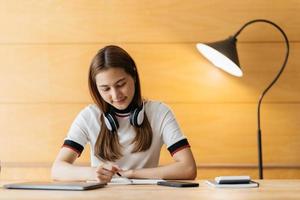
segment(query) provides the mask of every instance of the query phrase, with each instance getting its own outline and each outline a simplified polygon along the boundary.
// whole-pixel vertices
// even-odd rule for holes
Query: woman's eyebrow
[[[127,78],[124,78],[126,77],[122,78],[115,83],[114,85],[115,85],[125,80]]]
[[[113,85],[115,85],[125,80],[127,78],[123,77],[125,78],[122,78],[115,82]],[[98,85],[98,87],[109,87],[109,85]]]

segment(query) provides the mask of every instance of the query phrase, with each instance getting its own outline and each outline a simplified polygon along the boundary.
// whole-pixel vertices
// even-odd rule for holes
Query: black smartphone
[[[188,182],[176,181],[160,181],[158,182],[157,183],[157,184],[162,186],[177,187],[199,187],[199,183]]]

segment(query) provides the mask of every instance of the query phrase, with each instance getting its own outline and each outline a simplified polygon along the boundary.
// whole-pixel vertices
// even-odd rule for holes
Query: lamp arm
[[[263,168],[262,163],[262,154],[261,135],[260,116],[260,109],[263,98],[268,91],[273,86],[280,76],[285,68],[289,55],[289,41],[286,34],[285,33],[279,26],[272,22],[268,20],[262,19],[257,19],[248,22],[238,30],[234,36],[232,37],[236,38],[241,32],[245,27],[253,23],[260,22],[264,22],[272,25],[278,29],[282,34],[285,40],[286,48],[286,53],[284,61],[281,68],[277,74],[272,82],[268,85],[259,98],[257,110],[258,136],[258,144],[259,162],[259,175],[260,179],[263,179],[263,175],[262,168]]]

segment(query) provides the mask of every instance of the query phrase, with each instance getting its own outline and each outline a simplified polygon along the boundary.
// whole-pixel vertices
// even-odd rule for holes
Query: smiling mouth
[[[120,100],[114,101],[113,102],[117,103],[121,103],[125,101],[126,99],[126,97]]]

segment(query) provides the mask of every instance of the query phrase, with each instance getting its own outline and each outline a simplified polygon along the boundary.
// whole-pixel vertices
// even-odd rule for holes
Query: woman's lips
[[[120,100],[119,100],[112,101],[118,104],[121,104],[125,102],[126,101],[126,97]]]

